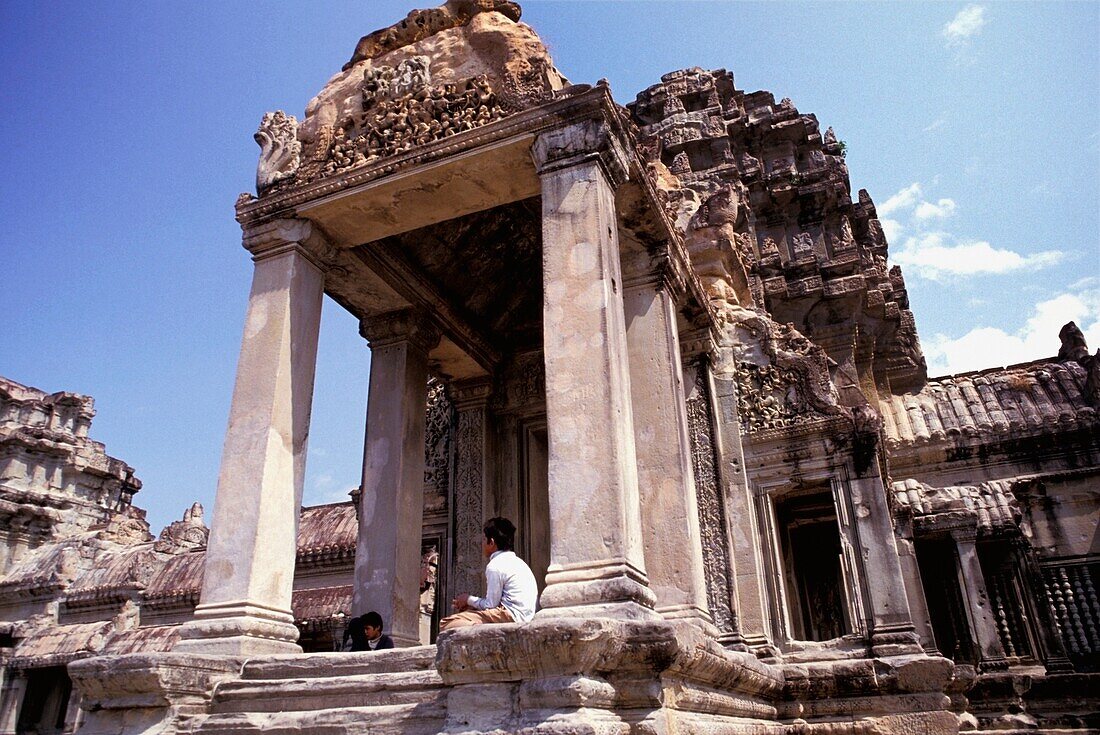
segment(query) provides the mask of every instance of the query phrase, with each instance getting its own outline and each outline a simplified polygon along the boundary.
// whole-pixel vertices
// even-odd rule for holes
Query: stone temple
[[[569,84],[512,1],[454,0],[362,38],[349,61],[297,117],[276,111],[262,119],[256,195],[241,195],[236,211],[255,269],[211,527],[197,504],[155,538],[133,500],[141,485],[132,469],[90,438],[91,398],[0,382],[0,733],[701,733],[806,734],[1095,732],[1100,725],[1100,544],[1100,362],[1070,323],[1056,358],[930,380],[899,268],[887,267],[887,244],[870,195],[851,192],[842,142],[786,99],[738,89],[729,71],[673,71],[622,108],[607,87]],[[358,318],[372,355],[362,485],[350,503],[300,508],[322,298],[326,294]],[[452,595],[481,586],[480,526],[494,514],[512,517],[541,590],[534,621],[436,633]],[[336,653],[347,617],[378,609],[399,649],[377,653]]]

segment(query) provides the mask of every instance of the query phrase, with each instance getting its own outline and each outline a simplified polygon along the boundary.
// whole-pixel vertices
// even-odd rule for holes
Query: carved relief
[[[474,405],[458,412],[456,438],[456,468],[454,526],[456,559],[455,564],[456,578],[452,586],[456,590],[474,591],[481,588],[481,546],[484,500],[484,470],[485,410],[484,405]]]
[[[297,140],[298,120],[292,115],[288,115],[281,111],[266,112],[254,137],[261,148],[261,155],[257,165],[256,180],[257,193],[261,195],[277,183],[291,179],[297,174],[300,164],[301,143]]]
[[[333,129],[318,175],[331,175],[504,118],[506,113],[487,77],[480,75],[457,84],[431,85],[427,57],[412,57],[394,68],[383,66],[373,67],[365,71],[362,86],[363,112]]]
[[[442,383],[434,378],[429,378],[425,434],[424,512],[442,510],[446,505],[450,483],[452,448],[452,438],[454,410]]]
[[[743,433],[789,427],[831,416],[851,415],[838,405],[835,387],[830,377],[828,359],[823,350],[791,326],[778,324],[768,319],[753,315],[741,317],[735,329],[742,334],[741,345],[731,372],[738,385],[738,409]]]
[[[204,510],[202,505],[196,501],[185,513],[181,520],[173,522],[164,528],[154,545],[154,551],[165,553],[179,553],[206,546],[209,533],[203,519]]]
[[[736,631],[736,617],[731,605],[730,580],[732,576],[726,532],[725,509],[718,474],[718,460],[713,429],[711,405],[704,368],[701,363],[694,371],[695,383],[691,396],[686,402],[693,470],[696,487],[708,605],[715,624],[722,633]]]

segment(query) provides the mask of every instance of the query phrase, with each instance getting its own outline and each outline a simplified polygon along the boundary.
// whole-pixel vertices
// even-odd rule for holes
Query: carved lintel
[[[338,249],[325,238],[317,227],[307,220],[298,218],[285,218],[271,221],[246,229],[243,236],[243,245],[252,255],[255,262],[291,251],[296,251],[323,271],[329,270],[334,264]]]
[[[369,343],[372,349],[401,342],[407,342],[421,351],[426,353],[438,345],[441,338],[441,333],[431,320],[422,311],[415,309],[403,309],[360,320],[360,333]]]
[[[598,162],[613,187],[617,187],[629,179],[629,159],[625,147],[604,120],[589,119],[545,132],[537,137],[531,151],[539,175],[593,161]]]

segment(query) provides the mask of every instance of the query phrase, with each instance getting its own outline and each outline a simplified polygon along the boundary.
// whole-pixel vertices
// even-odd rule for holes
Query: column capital
[[[977,518],[967,518],[949,528],[949,536],[957,543],[975,543],[978,535]]]
[[[481,377],[452,382],[449,386],[449,392],[457,411],[461,411],[473,408],[486,406],[493,391],[492,379],[488,377]]]
[[[406,309],[385,313],[360,320],[360,334],[367,339],[372,349],[400,342],[407,342],[425,353],[437,346],[441,338],[441,333],[431,320],[422,311],[415,309]]]
[[[542,133],[535,140],[531,152],[538,174],[542,176],[557,170],[592,162],[598,163],[613,187],[617,187],[629,179],[629,159],[626,149],[605,120],[590,118]]]
[[[245,229],[243,235],[243,245],[252,255],[255,262],[290,252],[296,252],[311,262],[323,272],[329,270],[335,262],[338,249],[325,238],[319,229],[308,220],[297,218],[284,218],[265,222]]]
[[[718,341],[710,326],[683,331],[679,335],[681,354],[682,360],[686,363],[705,358],[710,364],[714,361],[718,353]]]

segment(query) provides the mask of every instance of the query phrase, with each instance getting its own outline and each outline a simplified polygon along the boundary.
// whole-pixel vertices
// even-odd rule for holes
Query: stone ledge
[[[241,659],[218,656],[169,653],[94,657],[74,662],[68,667],[69,674],[83,698],[83,708],[89,711],[134,708],[167,708],[185,705],[201,705],[210,700],[215,685],[221,681],[238,678],[243,663]]]
[[[539,679],[568,676],[638,675],[687,680],[756,697],[777,698],[783,689],[783,675],[778,668],[764,664],[749,654],[728,651],[689,623],[659,620],[631,621],[596,618],[579,620],[549,618],[526,623],[475,627],[447,632],[439,637],[436,665],[445,683],[450,685]]]

